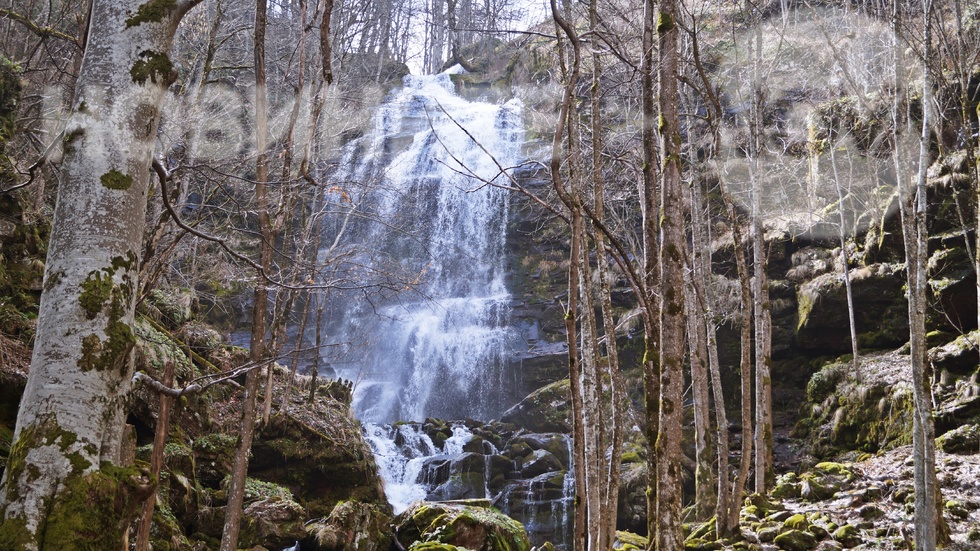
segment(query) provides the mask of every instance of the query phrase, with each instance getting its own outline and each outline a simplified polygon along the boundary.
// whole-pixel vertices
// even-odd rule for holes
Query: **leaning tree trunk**
[[[198,0],[170,2],[123,0],[95,0],[92,5],[88,41],[80,70],[75,101],[65,135],[65,148],[30,374],[20,406],[14,440],[2,486],[0,542],[13,549],[120,549],[129,519],[154,488],[151,479],[136,469],[122,468],[122,440],[125,417],[125,399],[131,385],[134,311],[153,147],[166,87],[176,79],[176,70],[167,55],[179,20]]]

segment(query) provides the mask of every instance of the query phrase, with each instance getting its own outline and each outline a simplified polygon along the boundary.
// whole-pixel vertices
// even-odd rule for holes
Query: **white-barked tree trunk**
[[[124,402],[130,387],[135,299],[154,140],[167,86],[177,77],[168,54],[181,15],[201,0],[95,0],[91,6],[90,30],[77,85],[77,94],[63,140],[65,149],[30,374],[18,415],[14,440],[0,494],[3,523],[0,533],[0,547],[18,549],[120,548],[127,519],[152,491],[152,480],[133,469],[120,468],[125,411]]]

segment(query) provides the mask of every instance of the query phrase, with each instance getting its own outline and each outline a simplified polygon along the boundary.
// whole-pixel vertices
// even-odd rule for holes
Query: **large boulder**
[[[291,499],[280,496],[275,496],[258,500],[248,504],[244,509],[239,542],[240,547],[250,548],[258,545],[270,549],[277,549],[290,546],[307,535],[303,525],[306,519],[304,508]]]
[[[395,518],[395,532],[400,543],[404,548],[409,550],[427,545],[442,544],[465,548],[474,551],[530,551],[530,544],[526,530],[520,523],[487,507],[470,505],[465,503],[444,503],[418,502]]]
[[[903,264],[876,264],[850,271],[856,325],[859,343],[863,348],[882,348],[897,347],[908,340],[908,313],[904,290],[906,282]],[[797,293],[798,319],[796,334],[796,345],[805,351],[812,351],[824,354],[831,352],[845,353],[850,351],[849,322],[845,283],[843,273],[831,272],[816,277],[800,286]]]
[[[272,417],[256,437],[249,466],[249,476],[275,482],[290,489],[298,501],[307,508],[311,517],[326,517],[338,502],[351,499],[365,503],[388,506],[375,460],[357,424],[347,415],[345,406],[333,400],[323,400],[317,416],[310,415],[301,419],[294,414],[280,414]]]
[[[959,427],[939,437],[936,442],[937,448],[946,453],[966,454],[969,455],[980,453],[980,424],[967,424]]]
[[[522,427],[529,431],[539,433],[559,432],[567,434],[571,432],[570,411],[570,383],[568,379],[563,379],[534,391],[523,400],[505,412],[501,417],[501,421]]]
[[[390,527],[392,519],[388,511],[378,506],[354,501],[345,501],[336,505],[328,517],[312,522],[306,526],[307,537],[300,544],[301,551],[387,551],[391,546],[394,536]]]

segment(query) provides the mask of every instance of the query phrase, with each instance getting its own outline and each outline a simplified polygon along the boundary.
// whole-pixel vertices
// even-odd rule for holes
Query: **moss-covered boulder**
[[[628,531],[617,531],[613,547],[617,551],[629,551],[646,549],[648,545],[648,540],[647,538]]]
[[[400,543],[406,549],[412,549],[415,544],[446,544],[475,551],[530,551],[530,545],[526,530],[520,523],[489,508],[453,503],[418,502],[395,518],[395,532]]]
[[[832,535],[833,538],[847,548],[854,547],[862,543],[862,539],[858,529],[853,525],[848,523],[841,526],[834,531]]]
[[[788,517],[783,523],[782,529],[786,531],[793,530],[807,530],[809,524],[805,515],[798,513]]]
[[[240,547],[250,548],[258,545],[270,549],[276,549],[288,547],[306,536],[304,525],[306,518],[304,508],[294,501],[281,496],[261,499],[248,504],[244,509],[239,542]]]
[[[302,549],[314,551],[386,551],[391,547],[394,535],[391,529],[391,517],[388,511],[378,506],[354,501],[345,501],[336,505],[328,517],[311,523],[306,526],[307,537],[302,543]]]
[[[256,437],[249,466],[249,476],[275,482],[290,489],[302,505],[307,508],[311,517],[327,517],[339,501],[352,500],[387,507],[387,502],[374,458],[362,435],[359,427],[347,414],[346,406],[329,399],[323,399],[322,408],[306,413],[318,413],[301,418],[296,414],[280,414],[272,417]]]
[[[977,343],[980,338],[980,331],[975,330],[967,334],[958,336],[949,342],[934,347],[929,350],[929,358],[934,368],[938,371],[944,370],[959,375],[968,375],[977,369]]]
[[[776,536],[774,542],[777,546],[786,551],[808,551],[815,548],[817,544],[816,538],[808,532],[800,530],[788,530]]]
[[[567,378],[534,391],[523,400],[505,412],[501,417],[501,421],[514,424],[532,432],[543,433],[552,433],[557,432],[567,434],[571,432],[570,413],[570,383]]]
[[[218,488],[231,469],[237,444],[237,436],[216,432],[202,436],[193,442],[193,449],[195,456],[195,473],[200,483],[209,488]]]
[[[912,409],[912,393],[907,381],[885,377],[862,382],[847,374],[853,370],[844,362],[837,362],[824,367],[812,377],[808,390],[808,403],[804,408],[805,414],[797,424],[795,435],[806,442],[810,453],[819,458],[829,457],[854,450],[872,453],[911,443]],[[874,369],[900,373],[903,365],[907,365],[907,357],[893,352],[862,357],[862,364],[875,364]],[[815,494],[815,499],[825,499]]]
[[[940,436],[937,440],[936,444],[938,449],[946,453],[965,454],[973,454],[980,453],[980,424],[967,424],[959,427]]]

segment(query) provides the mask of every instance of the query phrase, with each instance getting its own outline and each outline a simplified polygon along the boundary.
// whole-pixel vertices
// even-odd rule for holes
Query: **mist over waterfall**
[[[518,338],[510,327],[505,252],[509,192],[492,184],[509,184],[501,169],[517,166],[523,141],[522,104],[516,99],[501,105],[465,100],[455,93],[450,73],[406,77],[402,88],[394,90],[374,114],[370,131],[347,144],[331,179],[331,190],[341,189],[358,211],[352,215],[332,215],[326,225],[321,256],[343,256],[345,268],[330,275],[337,281],[369,281],[369,287],[346,292],[333,292],[323,320],[322,372],[355,382],[354,410],[360,420],[379,423],[435,417],[489,419],[513,404],[502,401],[500,392],[509,386],[504,368]]]

